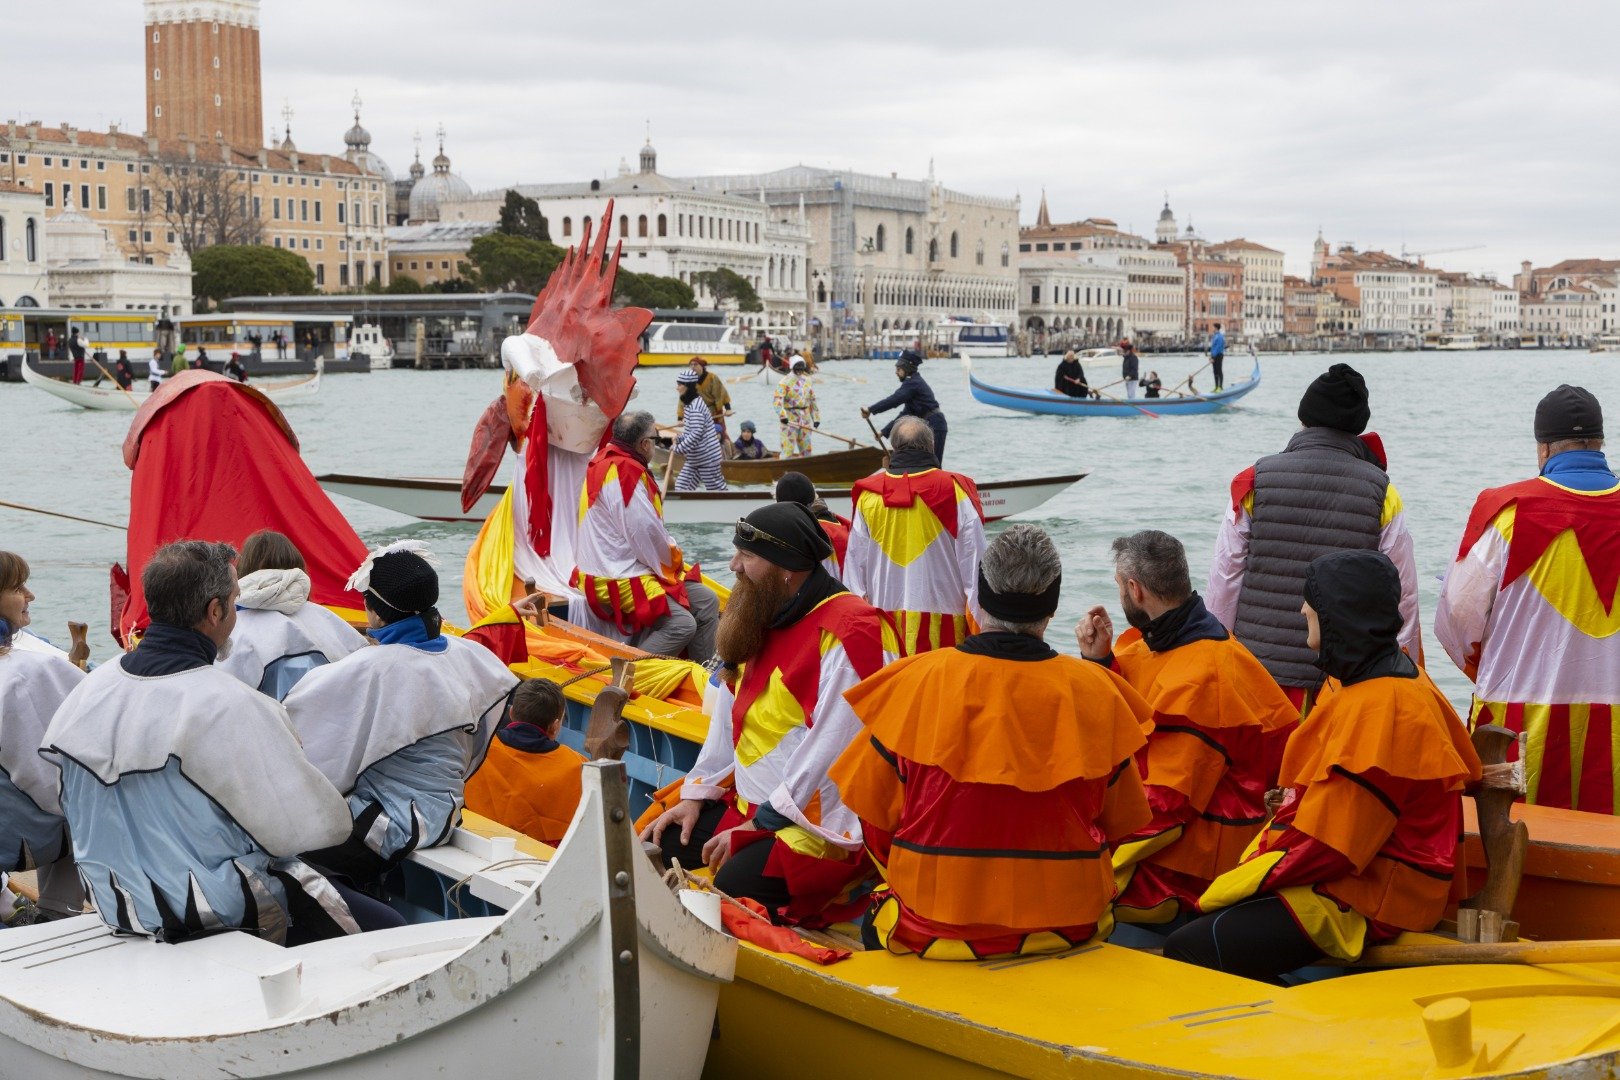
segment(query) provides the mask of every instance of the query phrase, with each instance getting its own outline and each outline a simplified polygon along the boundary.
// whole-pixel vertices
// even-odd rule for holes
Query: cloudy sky
[[[454,168],[476,188],[601,176],[637,154],[648,122],[665,174],[768,170],[798,162],[920,177],[933,159],[940,180],[966,192],[1020,196],[1031,223],[1044,187],[1055,220],[1102,216],[1150,234],[1165,190],[1180,219],[1214,240],[1242,236],[1285,250],[1290,272],[1304,272],[1318,226],[1332,242],[1415,252],[1471,247],[1430,259],[1435,265],[1510,275],[1520,261],[1620,255],[1615,205],[1620,163],[1620,67],[1614,62],[1620,7],[1605,0],[1535,3],[1359,0],[1348,5],[1256,0],[1137,3],[817,3],[528,3],[487,0],[265,0],[261,14],[266,125],[279,127],[285,99],[301,150],[340,152],[356,88],[376,151],[403,173],[419,129],[426,160],[441,122]],[[20,120],[139,127],[143,111],[142,5],[136,0],[10,1],[2,111]]]

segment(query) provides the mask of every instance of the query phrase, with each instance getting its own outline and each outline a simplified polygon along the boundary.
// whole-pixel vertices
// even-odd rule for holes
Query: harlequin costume
[[[933,455],[920,451],[895,451],[886,470],[856,483],[852,489],[853,512],[842,576],[849,589],[892,617],[904,656],[955,645],[969,636],[969,614],[975,601],[977,568],[986,544],[982,505],[972,479],[941,469]]]
[[[1143,827],[1151,817],[1134,761],[1151,727],[1149,707],[1120,677],[1099,665],[1059,655],[1033,635],[989,631],[958,645],[901,660],[845,694],[865,728],[832,772],[848,806],[860,815],[868,849],[886,878],[868,923],[876,944],[894,953],[957,960],[1060,951],[1110,931],[1114,885],[1109,846]],[[977,581],[985,612],[1008,621],[1038,621],[1001,614],[982,577]],[[1047,616],[1057,607],[1054,587]]]
[[[1620,718],[1620,608],[1614,603],[1620,575],[1620,481],[1599,450],[1573,450],[1551,456],[1537,478],[1480,493],[1440,596],[1435,633],[1455,663],[1476,684],[1470,724],[1493,723],[1527,733],[1526,759],[1527,802],[1606,814],[1620,813],[1620,757],[1613,749]],[[1562,386],[1537,409],[1537,439],[1546,443],[1556,437],[1602,437],[1601,412],[1590,393]],[[1559,408],[1574,418],[1557,425]]]
[[[1368,943],[1389,939],[1402,930],[1425,931],[1438,924],[1448,900],[1462,825],[1461,789],[1480,777],[1480,764],[1462,724],[1441,693],[1398,646],[1400,579],[1390,559],[1376,552],[1341,552],[1314,560],[1307,573],[1304,598],[1320,615],[1320,666],[1336,682],[1288,741],[1278,780],[1287,790],[1284,805],[1238,866],[1217,878],[1198,901],[1207,914],[1167,938],[1165,956],[1259,979],[1273,979],[1325,956],[1355,961]]]
[[[729,894],[759,900],[780,920],[817,925],[852,917],[865,907],[865,898],[852,898],[856,886],[870,876],[857,817],[845,804],[829,769],[861,729],[842,693],[879,670],[894,654],[880,612],[849,592],[820,565],[831,549],[809,511],[796,503],[774,503],[749,514],[744,523],[760,531],[750,540],[740,527],[735,544],[793,572],[808,572],[809,577],[773,620],[758,654],[747,661],[733,684],[717,671],[704,696],[711,727],[694,765],[680,789],[680,800],[702,800],[704,807],[689,844],[680,844],[678,827],[664,830],[664,853],[689,868],[697,864],[702,845],[715,834],[752,821],[755,829],[732,834],[731,856],[716,876],[716,886]]]
[[[1144,630],[1128,629],[1115,645],[1111,665],[1152,707],[1153,729],[1137,758],[1154,818],[1147,827],[1120,842],[1113,855],[1119,892],[1114,913],[1119,921],[1160,925],[1196,908],[1196,901],[1215,877],[1233,868],[1266,821],[1265,793],[1274,786],[1284,745],[1297,720],[1297,710],[1257,660],[1218,623],[1195,592],[1187,601],[1154,619]]]

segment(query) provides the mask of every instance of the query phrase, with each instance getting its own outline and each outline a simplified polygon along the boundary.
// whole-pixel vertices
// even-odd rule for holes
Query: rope
[[[770,923],[768,916],[760,914],[716,887],[710,879],[698,878],[688,873],[681,865],[678,859],[670,859],[670,867],[664,874],[662,880],[672,893],[677,893],[685,889],[701,892],[711,892],[720,897],[722,901],[730,904],[753,918]]]
[[[489,864],[458,880],[446,889],[446,898],[454,907],[458,918],[468,917],[462,907],[457,892],[469,884],[473,877],[493,871],[528,865],[549,866],[549,860],[532,857],[523,857]]]

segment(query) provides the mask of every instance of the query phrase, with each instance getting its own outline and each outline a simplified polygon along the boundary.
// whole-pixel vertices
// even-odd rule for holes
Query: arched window
[[[649,220],[647,216],[643,214],[638,217],[638,227],[637,236],[644,238],[649,236]]]
[[[561,237],[570,237],[572,234],[572,222],[571,217],[566,216],[562,219],[561,228]]]
[[[659,214],[657,218],[657,237],[667,237],[667,217],[663,214]]]
[[[25,256],[27,262],[36,262],[38,258],[37,229],[37,223],[35,218],[27,218],[25,229]]]
[[[910,255],[914,253],[914,231],[911,227],[907,227],[904,238],[904,254]]]
[[[931,238],[929,241],[927,258],[929,262],[938,261],[939,255],[939,247],[937,238]]]
[[[592,220],[590,216],[588,214],[582,218],[582,235],[588,235],[591,227]]]
[[[882,223],[876,226],[875,237],[875,250],[882,253],[885,249],[886,233],[885,227]]]
[[[627,215],[621,214],[619,221],[619,234],[621,238],[629,235],[629,221]],[[645,235],[645,229],[641,235]]]
[[[982,239],[977,242],[975,255],[976,265],[980,266],[984,265],[984,243]]]
[[[1010,248],[1009,243],[1004,241],[1001,250],[1000,265],[1003,267],[1008,267],[1010,258]]]
[[[7,258],[7,223],[4,218],[0,218],[0,261],[5,261]]]
[[[951,258],[954,259],[958,257],[959,251],[958,233],[953,231],[950,236],[949,249]]]
[[[827,303],[827,294],[825,284],[823,281],[818,280],[816,284],[816,290],[817,302],[823,304]]]

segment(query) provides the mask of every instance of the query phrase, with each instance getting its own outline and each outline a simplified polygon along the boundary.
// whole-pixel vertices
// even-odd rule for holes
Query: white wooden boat
[[[371,371],[386,370],[392,367],[395,353],[390,341],[384,336],[380,327],[368,322],[354,328],[348,343],[349,356],[356,357],[363,355],[369,359]]]
[[[96,387],[87,382],[79,385],[49,377],[34,369],[25,361],[21,366],[23,381],[47,393],[80,407],[93,410],[134,412],[145,400],[150,386],[147,380],[140,377],[130,391],[121,390],[115,385]],[[280,406],[306,401],[318,395],[322,373],[321,366],[317,364],[317,369],[313,374],[299,378],[275,381],[253,381],[248,384]]]
[[[391,902],[415,921],[410,925],[287,949],[234,931],[175,945],[113,934],[95,915],[0,932],[0,1075],[44,1080],[119,1077],[189,1080],[295,1074],[315,1080],[411,1080],[452,1075],[646,1078],[699,1077],[710,1042],[719,986],[733,977],[737,943],[720,929],[718,897],[672,895],[639,849],[627,813],[623,765],[602,762],[586,766],[583,799],[562,845],[547,862],[548,849],[522,841],[534,855],[519,855],[518,841],[457,830],[451,844],[413,854],[391,885]]]
[[[505,494],[505,485],[492,485],[469,511],[461,511],[461,481],[453,479],[417,477],[383,477],[349,474],[324,474],[315,478],[324,490],[424,520],[482,523]],[[771,502],[770,488],[717,492],[668,492],[663,503],[666,524],[729,524]],[[1079,473],[977,484],[987,520],[994,521],[1037,508],[1089,474]],[[848,505],[851,489],[848,485],[818,486],[818,492],[836,511]]]

